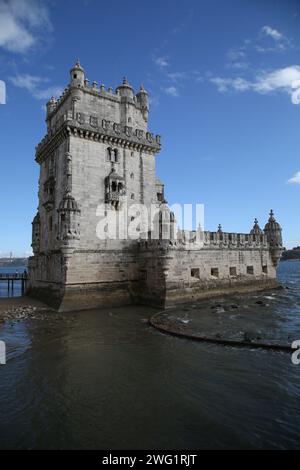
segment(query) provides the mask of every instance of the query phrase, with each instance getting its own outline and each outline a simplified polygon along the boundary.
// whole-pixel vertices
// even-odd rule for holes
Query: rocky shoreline
[[[17,321],[24,320],[30,318],[32,319],[41,318],[47,314],[45,313],[53,312],[53,310],[41,302],[38,301],[25,296],[20,297],[6,298],[0,298],[0,323],[6,321]]]
[[[283,335],[278,322],[285,322],[285,317],[280,318],[280,312],[274,313],[274,306],[278,300],[278,293],[270,292],[264,295],[255,295],[246,297],[224,298],[214,301],[186,305],[172,309],[164,310],[153,315],[150,319],[150,324],[161,332],[194,340],[231,346],[241,347],[271,349],[290,352],[293,350],[291,346],[294,336],[293,332],[287,332]]]

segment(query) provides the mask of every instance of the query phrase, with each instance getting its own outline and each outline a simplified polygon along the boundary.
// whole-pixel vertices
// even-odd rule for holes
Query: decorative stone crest
[[[110,125],[110,121],[108,120],[103,119],[102,122],[102,128],[106,131],[109,129]]]
[[[79,111],[76,115],[76,119],[79,124],[84,124],[85,120],[84,118],[84,114],[80,112]]]
[[[120,134],[121,132],[121,125],[117,123],[114,123],[113,125],[113,129],[116,134]]]
[[[98,127],[98,118],[95,116],[90,116],[90,125],[93,127]]]

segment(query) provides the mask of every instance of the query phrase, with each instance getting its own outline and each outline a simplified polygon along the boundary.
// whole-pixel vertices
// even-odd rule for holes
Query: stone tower
[[[110,87],[107,91],[102,83],[99,87],[95,81],[90,85],[78,60],[70,71],[70,81],[60,99],[51,98],[46,107],[47,134],[36,149],[36,160],[40,167],[38,212],[33,221],[32,244],[34,255],[30,262],[30,280],[29,291],[59,306],[69,290],[75,292],[78,281],[87,288],[98,283],[120,282],[121,293],[114,292],[116,303],[119,295],[129,302],[129,294],[124,294],[124,286],[129,280],[121,266],[123,262],[131,264],[130,253],[133,244],[122,239],[109,242],[98,238],[97,231],[99,207],[106,203],[117,211],[125,200],[130,204],[142,203],[146,205],[158,204],[163,200],[162,187],[156,180],[155,155],[160,149],[160,138],[148,131],[148,94],[142,85],[137,95],[125,77],[114,92]],[[134,280],[138,274],[133,263],[129,278]],[[117,250],[108,262],[108,250]],[[120,254],[124,249],[129,259],[124,256]],[[109,296],[107,291],[102,295]]]

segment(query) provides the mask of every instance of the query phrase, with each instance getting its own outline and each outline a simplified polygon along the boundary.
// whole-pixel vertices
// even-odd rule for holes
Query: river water
[[[0,328],[0,339],[7,341],[7,365],[0,365],[0,448],[56,448],[141,449],[154,448],[158,449],[273,448],[300,448],[300,365],[292,365],[290,353],[228,347],[197,342],[160,333],[148,324],[148,317],[156,311],[146,307],[131,307],[48,316],[16,322],[7,321]],[[279,268],[280,281],[290,289],[276,291],[273,301],[276,323],[279,310],[287,330],[300,340],[300,262],[282,262]]]
[[[10,289],[8,289],[8,285],[6,281],[0,279],[0,298],[3,297],[18,297],[22,295],[22,282],[20,281],[14,281],[13,286],[11,282]],[[0,275],[3,274],[16,274],[16,275],[24,273],[24,271],[28,269],[26,266],[9,266],[5,267],[0,267]]]

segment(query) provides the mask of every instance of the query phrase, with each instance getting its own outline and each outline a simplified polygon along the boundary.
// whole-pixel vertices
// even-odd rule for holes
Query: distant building
[[[272,211],[263,232],[256,221],[249,234],[223,232],[221,225],[216,232],[198,230],[190,232],[177,229],[176,221],[165,200],[164,186],[157,177],[155,156],[160,149],[160,138],[148,131],[149,94],[142,85],[137,94],[125,78],[114,92],[86,79],[84,70],[78,61],[70,72],[70,83],[59,100],[51,98],[47,105],[47,134],[36,148],[36,160],[40,167],[39,190],[39,208],[32,224],[32,246],[34,255],[29,260],[29,294],[40,297],[61,310],[78,309],[135,303],[165,306],[231,291],[244,291],[277,286],[276,269],[282,250],[281,226],[276,222]],[[138,203],[147,209],[154,207],[157,211],[156,216],[149,221],[149,213],[144,217],[136,230],[140,232],[136,238],[99,236],[99,221],[109,213],[119,215],[127,206],[126,224],[134,223],[136,218],[129,213]],[[101,233],[110,233],[112,223],[109,218]]]

